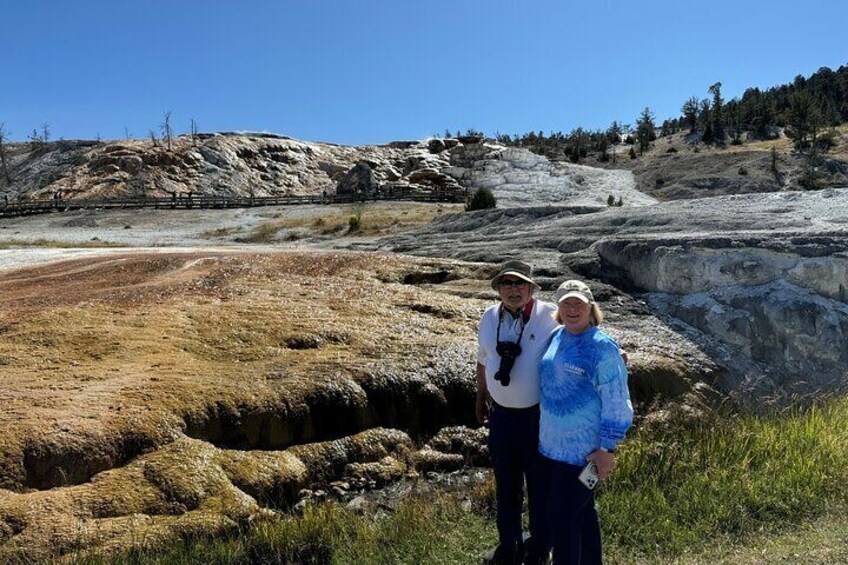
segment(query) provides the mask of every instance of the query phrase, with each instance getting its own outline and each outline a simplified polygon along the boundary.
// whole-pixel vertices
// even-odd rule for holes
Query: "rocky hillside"
[[[522,148],[508,147],[476,136],[396,142],[370,146],[345,146],[301,141],[273,134],[217,133],[175,138],[170,145],[148,140],[98,141],[60,141],[49,143],[19,143],[6,146],[10,182],[0,174],[0,190],[10,202],[50,198],[57,194],[73,199],[166,197],[173,195],[256,197],[286,195],[315,195],[340,193],[393,194],[400,192],[451,193],[461,200],[481,187],[493,190],[501,208],[546,205],[607,205],[609,198],[624,206],[640,206],[662,201],[734,194],[848,186],[848,134],[837,136],[833,150],[816,158],[793,152],[789,140],[775,140],[722,148],[693,145],[681,134],[659,139],[645,155],[631,161],[623,151],[614,166],[603,168],[553,161]]]
[[[692,136],[685,134],[674,134],[657,139],[644,155],[632,160],[623,154],[614,166],[632,171],[636,178],[638,190],[664,201],[735,194],[848,187],[848,126],[835,131],[833,139],[834,146],[825,152],[820,151],[814,154],[809,151],[802,153],[795,150],[791,141],[781,134],[777,139],[762,141],[746,141],[740,145],[719,146],[700,144]]]
[[[103,142],[89,141],[64,141],[34,144],[15,144],[8,147],[11,183],[2,188],[10,200],[51,198],[58,191],[66,198],[163,197],[173,194],[232,196],[312,195],[340,191],[371,193],[380,190],[406,189],[437,190],[460,190],[459,183],[440,171],[449,165],[450,153],[443,152],[448,146],[463,146],[459,140],[440,141],[437,145],[424,142],[397,142],[386,145],[357,147],[305,142],[277,135],[221,133],[174,139],[169,146],[160,141],[132,140]]]
[[[11,183],[0,185],[9,202],[51,198],[57,193],[68,199],[167,197],[173,195],[239,196],[314,195],[342,193],[393,194],[397,192],[454,193],[461,199],[481,187],[492,189],[502,207],[571,204],[604,205],[611,194],[625,206],[650,204],[656,200],[637,191],[633,175],[628,171],[611,171],[550,161],[525,149],[509,148],[474,136],[359,147],[307,142],[270,134],[219,134],[174,139],[169,148],[161,142],[130,140],[115,142],[72,141],[32,144],[13,144],[7,148]]]
[[[724,371],[718,387],[750,405],[760,405],[764,399],[829,390],[848,390],[848,277],[848,189],[829,189],[820,191],[738,195],[671,202],[636,208],[556,207],[497,210],[441,216],[425,228],[409,234],[384,239],[372,248],[397,252],[494,262],[513,257],[524,257],[553,278],[578,275],[605,283],[650,306],[649,311],[698,344]]]

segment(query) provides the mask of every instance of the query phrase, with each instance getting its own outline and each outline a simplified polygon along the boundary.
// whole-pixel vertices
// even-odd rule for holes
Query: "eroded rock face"
[[[819,239],[816,244],[785,251],[763,249],[762,242],[754,241],[751,247],[737,246],[742,242],[717,239],[706,245],[699,241],[657,242],[622,243],[604,242],[598,244],[597,251],[602,260],[624,271],[639,289],[648,293],[645,298],[655,308],[721,343],[725,351],[719,352],[724,361],[735,366],[734,377],[724,385],[730,390],[748,390],[769,396],[776,389],[795,393],[844,388],[848,369],[848,349],[839,345],[848,343],[848,243],[844,239]],[[842,251],[831,252],[834,247],[841,247]]]
[[[376,192],[378,188],[375,176],[370,166],[364,162],[360,162],[350,169],[343,180],[339,184],[336,189],[336,193],[341,194],[372,194]]]
[[[36,145],[11,143],[8,147],[12,183],[8,190],[10,200],[50,198],[59,191],[65,198],[158,197],[190,192],[195,195],[228,196],[316,195],[333,194],[340,183],[342,192],[348,190],[372,193],[388,187],[387,183],[400,183],[412,190],[430,191],[436,183],[442,188],[461,189],[453,179],[442,172],[450,163],[449,151],[443,150],[457,140],[428,140],[359,147],[306,142],[269,134],[220,133],[173,139],[169,147],[164,141],[128,140],[120,142],[67,141]],[[439,141],[444,149],[436,154],[430,151],[429,141]]]
[[[691,340],[722,368],[715,383],[742,401],[757,406],[764,398],[848,388],[848,268],[848,189],[830,189],[822,191],[740,195],[667,203],[631,209],[559,207],[485,211],[441,217],[415,234],[384,239],[377,247],[418,254],[497,262],[512,257],[523,257],[554,277],[574,274],[606,282],[644,301],[681,336]]]

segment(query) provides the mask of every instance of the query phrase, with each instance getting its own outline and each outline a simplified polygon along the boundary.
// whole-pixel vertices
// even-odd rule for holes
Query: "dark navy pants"
[[[523,532],[521,522],[525,478],[526,480],[530,522],[530,531],[534,548],[544,551],[550,548],[550,541],[545,523],[545,494],[540,489],[547,482],[542,475],[545,469],[538,451],[539,423],[539,405],[524,409],[507,408],[493,403],[489,416],[489,448],[496,482],[497,498],[497,524],[500,544],[509,544],[521,540]]]
[[[549,482],[544,488],[547,492],[547,523],[550,528],[550,535],[553,542],[553,565],[600,565],[602,561],[600,527],[594,500],[594,493],[583,485],[578,478],[582,467],[548,459],[542,456],[543,464],[546,468],[544,475]]]

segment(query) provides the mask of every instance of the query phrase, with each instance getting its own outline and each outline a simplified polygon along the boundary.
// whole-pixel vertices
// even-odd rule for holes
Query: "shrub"
[[[610,206],[614,206],[615,204],[615,199],[613,195],[611,194],[609,194],[607,200],[607,205]]]
[[[738,174],[741,175],[748,175],[748,172],[745,166],[740,166],[740,167],[738,170]]]
[[[666,150],[666,153],[677,153],[678,151],[674,146],[670,147]]]
[[[236,238],[236,242],[247,243],[270,243],[276,236],[281,227],[270,223],[262,223],[255,227],[251,233],[244,237]]]
[[[634,147],[631,147],[629,153],[629,158],[632,160],[636,159],[637,157]]]
[[[361,215],[362,214],[358,213],[349,217],[349,228],[348,233],[355,233],[359,231],[361,227]]]
[[[835,146],[837,142],[836,143],[837,132],[832,128],[825,131],[819,135],[816,141],[816,148],[826,152]]]
[[[496,207],[496,199],[490,189],[486,188],[481,188],[476,191],[472,197],[467,203],[465,207],[465,211],[470,211],[486,209],[492,209]]]

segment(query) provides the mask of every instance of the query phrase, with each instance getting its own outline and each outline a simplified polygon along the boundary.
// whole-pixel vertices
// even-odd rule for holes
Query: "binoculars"
[[[497,341],[496,350],[501,359],[499,368],[494,377],[494,379],[502,384],[502,386],[508,386],[511,380],[510,373],[514,365],[516,358],[522,353],[522,348],[518,343]]]

